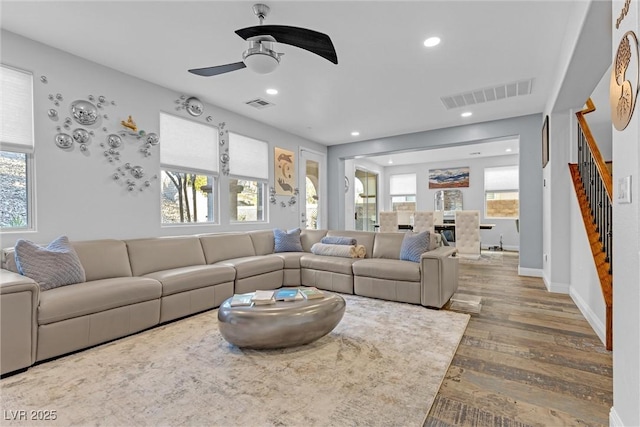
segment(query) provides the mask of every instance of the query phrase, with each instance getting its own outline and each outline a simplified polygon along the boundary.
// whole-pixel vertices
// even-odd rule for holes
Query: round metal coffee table
[[[290,301],[278,301],[274,304],[268,305],[238,306],[230,307],[231,298],[227,299],[219,308],[218,315],[218,323],[221,334],[227,341],[239,347],[258,349],[271,349],[296,346],[306,344],[318,339],[327,334],[339,323],[343,316],[346,304],[342,297],[333,293],[324,292],[324,298],[308,300]]]

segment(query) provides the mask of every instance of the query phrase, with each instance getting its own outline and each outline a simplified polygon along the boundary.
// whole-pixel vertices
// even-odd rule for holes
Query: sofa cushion
[[[211,234],[199,236],[205,256],[207,264],[213,264],[224,260],[257,255],[256,254],[251,236],[246,233],[223,233],[221,234]]]
[[[415,262],[387,259],[365,259],[363,260],[357,260],[353,265],[353,271],[355,276],[360,276],[391,280],[419,282],[421,279],[420,268],[420,264]]]
[[[236,279],[241,279],[280,270],[284,268],[284,263],[283,259],[275,256],[250,256],[252,257],[247,257],[231,259],[219,262],[213,265],[226,265],[234,268],[236,272]]]
[[[113,278],[87,282],[56,288],[40,294],[40,304],[38,310],[38,323],[42,325],[100,312],[115,308],[160,298],[162,291],[161,283],[151,278],[135,277]]]
[[[185,237],[167,237],[127,240],[126,242],[129,253],[131,268],[134,276],[142,276],[153,272],[194,265],[201,265],[205,264],[205,259],[199,239],[193,236],[187,236]]]
[[[275,246],[274,250],[276,253],[283,252],[299,252],[303,250],[302,248],[300,236],[301,232],[301,228],[298,228],[287,231],[276,229],[273,230],[275,242]]]
[[[300,269],[300,259],[306,252],[283,252],[272,255],[281,258],[284,262],[284,269]]]
[[[300,259],[301,268],[319,270],[350,275],[354,274],[351,269],[353,262],[357,259],[333,257],[310,254],[305,254]]]
[[[273,232],[270,230],[263,230],[259,231],[255,231],[247,233],[250,235],[254,247],[255,255],[265,255],[274,253],[274,247],[275,245]]]
[[[380,232],[375,234],[372,258],[376,258],[399,259],[404,233],[392,232]]]
[[[117,277],[130,277],[132,274],[127,247],[125,241],[105,239],[106,240],[97,240],[74,242],[72,244],[83,266],[86,276],[86,281]]]
[[[310,252],[313,244],[320,242],[322,238],[326,236],[327,230],[316,230],[306,229],[301,231],[301,241],[302,247],[304,252]]]
[[[421,256],[423,253],[428,251],[430,246],[430,231],[423,231],[425,232],[417,233],[407,232],[403,239],[400,254],[400,259],[405,261],[420,262]]]
[[[362,231],[342,230],[329,230],[326,235],[329,236],[339,236],[355,238],[359,245],[363,245],[366,250],[366,258],[370,258],[372,257],[374,241],[374,236],[378,233]]]
[[[215,265],[197,265],[178,268],[150,273],[144,276],[150,278],[154,279],[162,283],[162,296],[170,295],[229,282],[233,281],[236,276],[236,272],[231,266]]]
[[[85,271],[77,254],[66,236],[60,236],[44,248],[28,240],[19,239],[15,246],[15,261],[19,273],[32,279],[38,283],[42,290],[48,290],[67,285],[78,283],[85,281]]]

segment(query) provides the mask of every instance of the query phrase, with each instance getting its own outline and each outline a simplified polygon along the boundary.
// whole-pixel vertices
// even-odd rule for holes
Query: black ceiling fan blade
[[[235,31],[239,36],[246,40],[252,37],[268,35],[273,37],[277,42],[292,45],[316,54],[326,59],[335,64],[338,63],[336,51],[331,40],[328,35],[308,29],[296,27],[279,25],[259,25],[245,28]]]
[[[224,65],[209,67],[187,70],[191,73],[198,75],[207,77],[221,74],[241,69],[247,66],[242,62],[233,63]]]

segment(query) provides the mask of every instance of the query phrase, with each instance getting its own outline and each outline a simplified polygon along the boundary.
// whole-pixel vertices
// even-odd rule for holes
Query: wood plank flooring
[[[612,357],[568,295],[549,293],[540,278],[521,277],[517,275],[518,255],[513,253],[505,253],[492,263],[460,264],[458,293],[482,297],[480,312],[473,315],[424,426],[501,426],[505,427],[538,426],[606,426],[612,404]]]

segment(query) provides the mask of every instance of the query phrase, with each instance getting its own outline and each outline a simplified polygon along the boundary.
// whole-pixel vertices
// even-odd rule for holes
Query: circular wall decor
[[[115,134],[109,134],[107,138],[107,144],[112,148],[117,148],[121,146],[122,142],[122,141],[121,137]]]
[[[89,132],[88,132],[84,129],[80,128],[76,128],[72,133],[72,136],[75,142],[79,144],[85,144],[89,141],[90,137]]]
[[[55,142],[58,147],[63,149],[70,148],[73,144],[73,138],[69,135],[65,133],[58,133],[55,137]]]
[[[640,81],[640,63],[638,53],[638,41],[634,31],[628,31],[623,35],[618,47],[612,70],[610,85],[610,95],[611,117],[614,126],[619,132],[626,128],[630,121],[637,103],[638,92],[638,88]]]
[[[148,135],[147,133],[146,139],[147,143],[153,146],[157,145],[159,142],[159,138],[157,134],[153,133],[149,133]]]
[[[204,109],[204,105],[203,104],[198,98],[194,97],[189,97],[185,102],[187,112],[191,115],[195,117],[199,116],[203,113]]]
[[[98,117],[98,113],[96,107],[90,102],[82,100],[75,100],[71,105],[71,109],[72,115],[77,122],[83,125],[93,125],[97,121]]]

